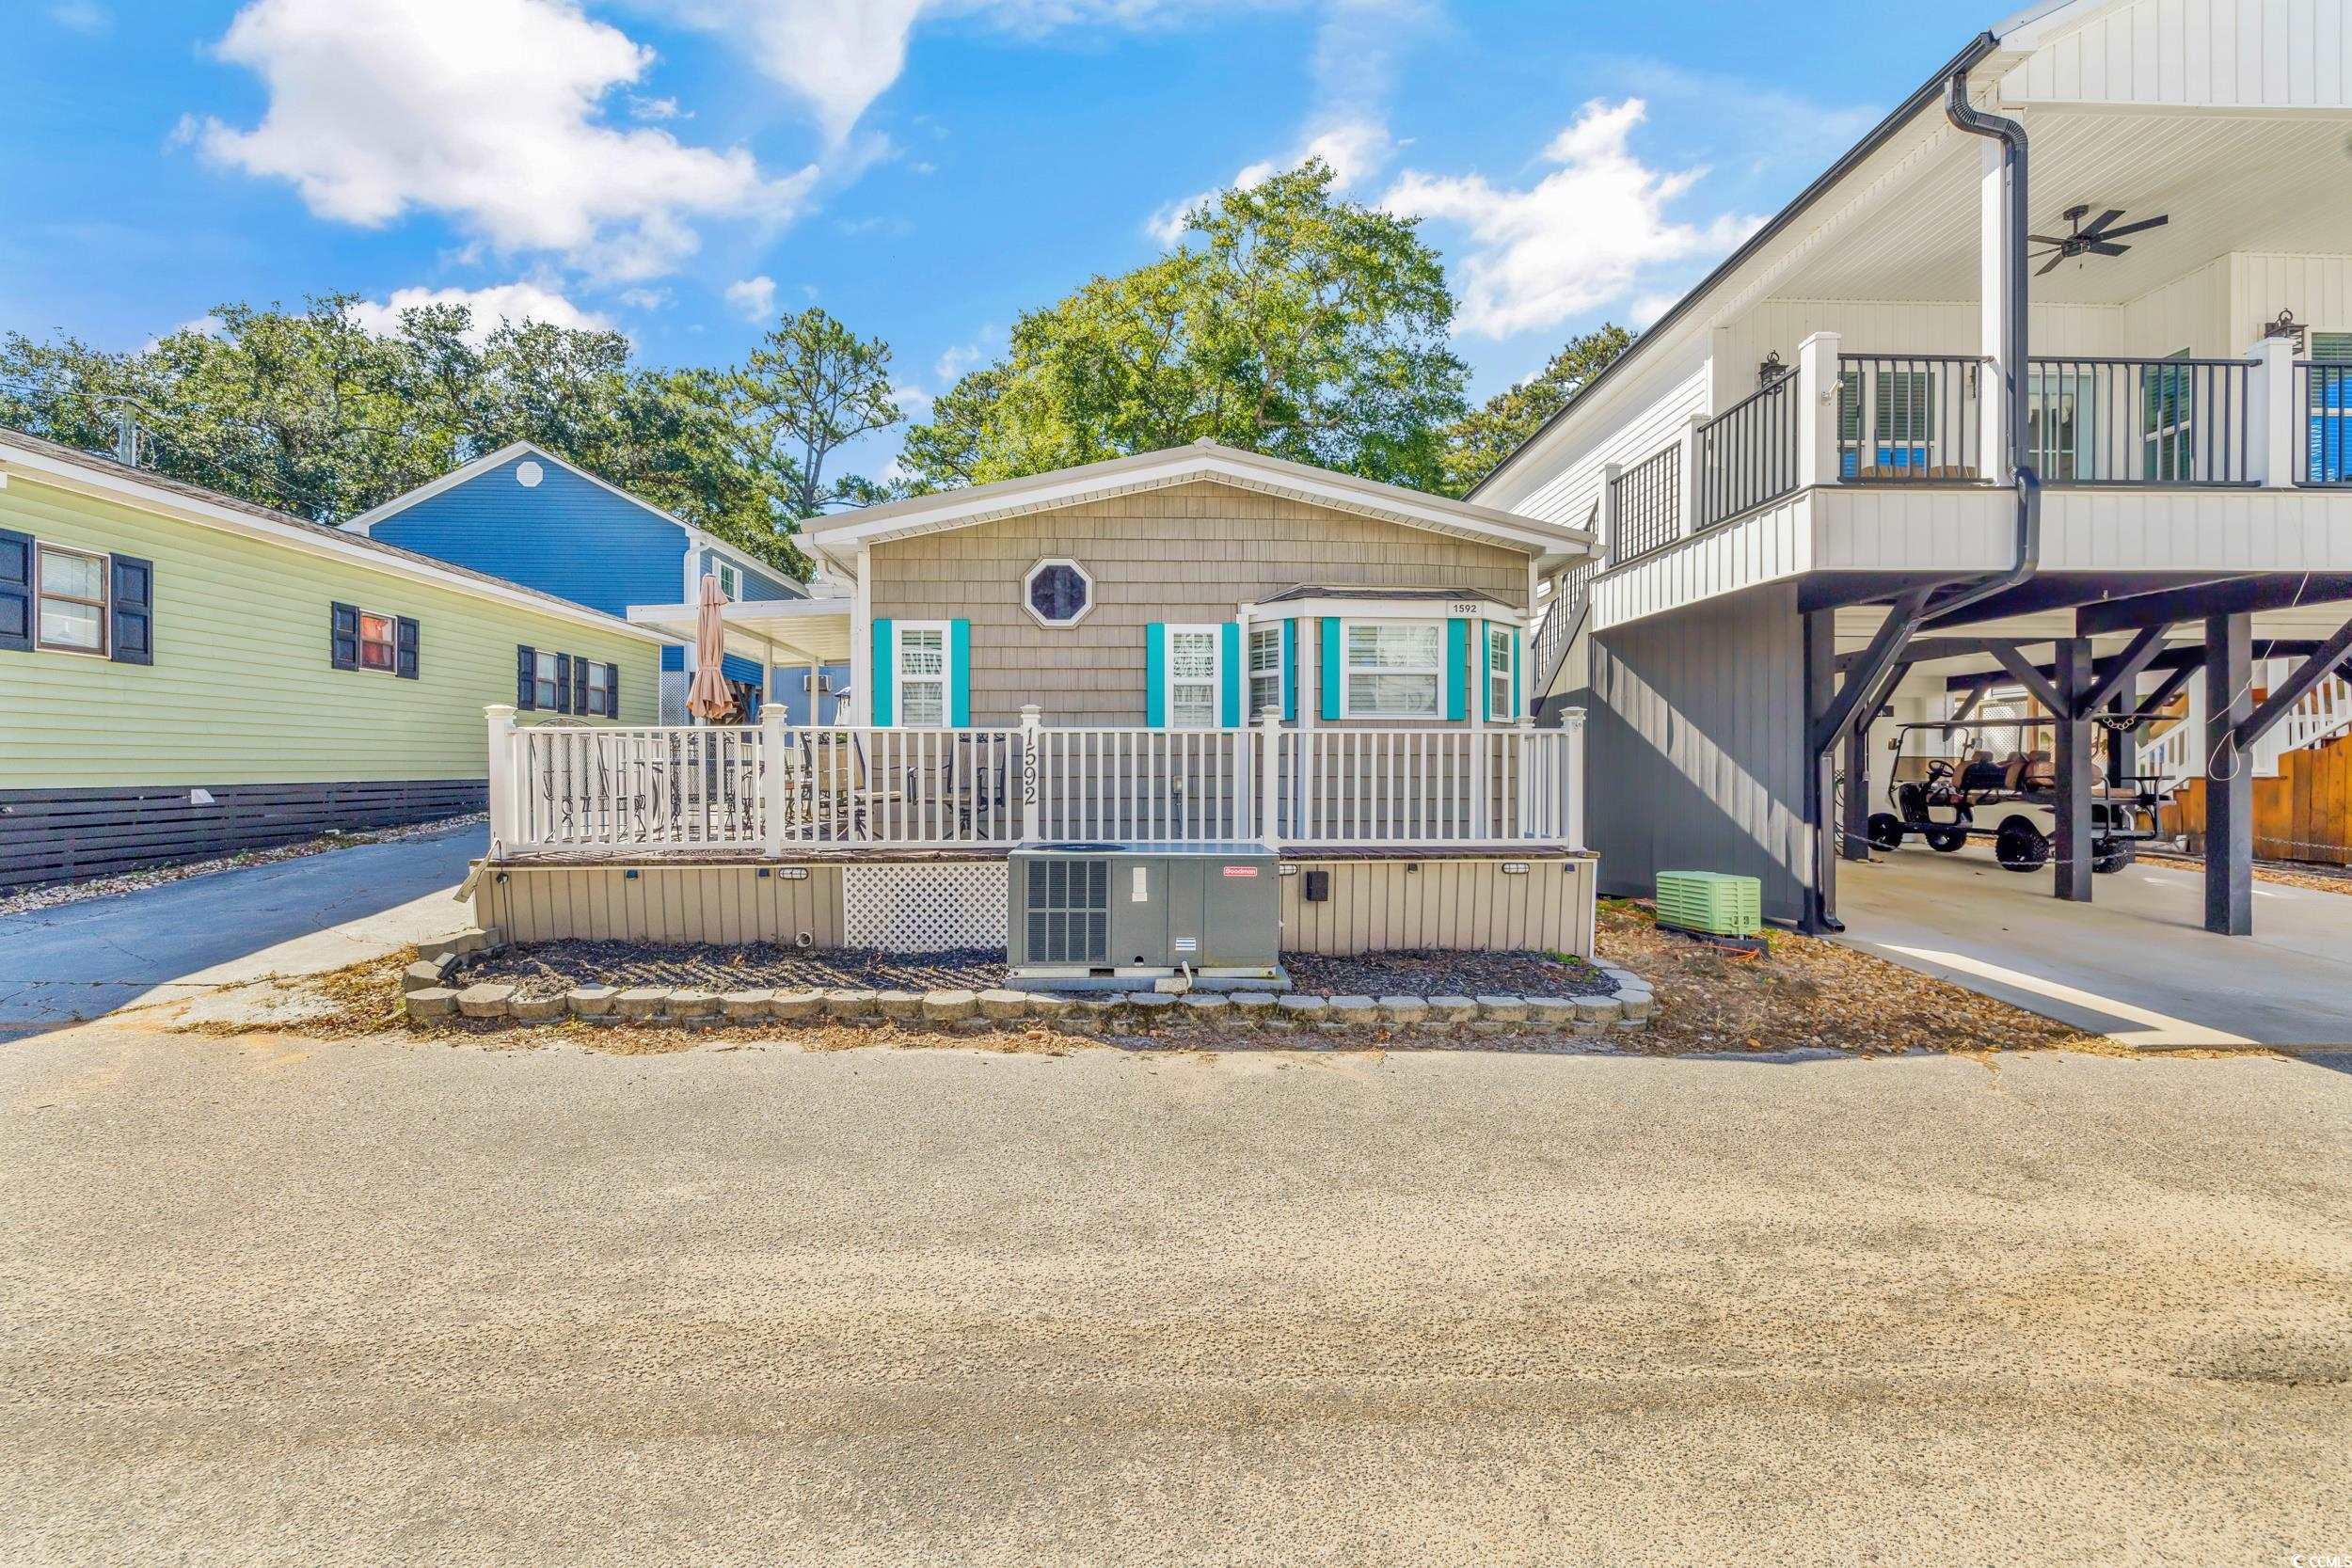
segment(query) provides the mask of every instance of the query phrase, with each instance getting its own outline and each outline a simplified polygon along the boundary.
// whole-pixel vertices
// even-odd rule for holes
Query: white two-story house
[[[2049,860],[2061,897],[2090,897],[2096,749],[2136,711],[2192,690],[2208,816],[2207,925],[2243,933],[2251,920],[2249,754],[2323,692],[2352,643],[2352,0],[2054,0],[1978,36],[1646,332],[1624,356],[1471,493],[1478,504],[1597,530],[1604,553],[1553,578],[1531,664],[1548,710],[1580,706],[1587,717],[1590,821],[1606,892],[1646,892],[1656,870],[1696,866],[1760,875],[1770,912],[1817,930],[1835,924],[1837,853],[1858,855],[1892,715],[1942,713],[1997,675],[2037,709],[2056,820]]]

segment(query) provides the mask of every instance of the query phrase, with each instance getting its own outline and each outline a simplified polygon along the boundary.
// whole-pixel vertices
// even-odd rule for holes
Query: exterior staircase
[[[2317,747],[2352,734],[2352,684],[2339,673],[2321,682],[2258,742],[2249,760],[2253,778],[2278,778],[2282,758],[2290,752]],[[2169,794],[2205,775],[2204,736],[2206,716],[2202,679],[2188,683],[2186,714],[2176,723],[2143,741],[2138,748],[2138,773],[2157,781],[2159,792]],[[2273,660],[2261,667],[2258,682],[2282,677],[2288,664]]]

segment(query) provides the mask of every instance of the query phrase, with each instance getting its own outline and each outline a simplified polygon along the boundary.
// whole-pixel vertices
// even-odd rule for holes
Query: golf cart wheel
[[[2050,841],[2024,816],[2012,816],[2003,822],[1995,835],[1994,849],[1996,860],[2003,869],[2020,873],[2036,871],[2047,865],[2050,854]]]
[[[1883,851],[1891,851],[1900,848],[1905,837],[1905,824],[1892,814],[1881,812],[1870,815],[1867,826],[1867,837],[1872,847]]]
[[[1923,837],[1931,849],[1941,853],[1956,852],[1967,844],[1970,834],[1970,825],[1965,820],[1951,824],[1930,827],[1923,831]]]
[[[2093,849],[2093,871],[2098,874],[2108,874],[2119,871],[2133,863],[2136,859],[2136,848],[2130,841],[2107,839],[2095,842]]]

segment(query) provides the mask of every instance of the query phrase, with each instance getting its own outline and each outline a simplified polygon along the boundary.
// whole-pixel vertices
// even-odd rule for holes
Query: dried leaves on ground
[[[1518,995],[1563,998],[1613,993],[1616,983],[1595,966],[1576,958],[1534,952],[1405,951],[1334,958],[1301,954],[1285,954],[1283,961],[1297,991],[1312,995],[1409,995],[1437,996]]]
[[[1627,901],[1604,900],[1599,908],[1600,956],[1652,981],[1660,1011],[1646,1035],[1629,1037],[1628,1048],[1649,1052],[1727,1051],[1772,1052],[1819,1048],[1883,1054],[1906,1050],[1975,1051],[2065,1048],[2099,1051],[2117,1049],[2104,1038],[1832,942],[1769,930],[1760,954],[1731,950],[1659,927],[1649,907]]]

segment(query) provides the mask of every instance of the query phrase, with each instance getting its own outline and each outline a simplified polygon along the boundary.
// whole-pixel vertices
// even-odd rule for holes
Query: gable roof
[[[839,515],[808,530],[805,536],[814,549],[846,572],[853,572],[857,550],[875,545],[1203,480],[1410,527],[1500,545],[1548,562],[1588,553],[1594,540],[1589,531],[1204,441],[880,505]]]
[[[675,640],[587,607],[516,583],[246,501],[213,490],[5,427],[0,427],[0,483],[12,471],[186,521],[214,527],[561,618],[659,643]]]

